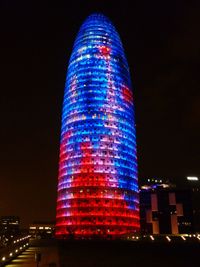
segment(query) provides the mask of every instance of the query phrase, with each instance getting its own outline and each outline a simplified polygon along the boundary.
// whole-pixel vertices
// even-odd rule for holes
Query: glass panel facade
[[[91,14],[82,25],[75,41],[68,68],[63,103],[58,186],[56,234],[57,238],[66,238],[70,236],[77,238],[99,237],[106,238],[116,238],[128,233],[139,231],[139,213],[137,171],[136,143],[133,98],[129,70],[121,42],[118,34],[109,19],[100,14]]]

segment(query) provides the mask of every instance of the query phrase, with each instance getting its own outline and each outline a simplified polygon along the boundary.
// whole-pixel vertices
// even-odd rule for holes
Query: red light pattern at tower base
[[[136,146],[134,110],[129,70],[120,39],[112,23],[104,16],[100,14],[93,14],[86,19],[77,36],[69,63],[63,105],[60,154],[56,225],[56,237],[61,238],[67,238],[72,236],[76,238],[117,238],[129,233],[139,231],[139,213]]]

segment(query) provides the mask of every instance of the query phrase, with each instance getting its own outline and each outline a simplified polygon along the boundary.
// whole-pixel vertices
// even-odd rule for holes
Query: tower
[[[139,209],[137,171],[136,140],[134,111],[133,98],[129,70],[120,38],[114,27],[108,18],[101,14],[92,14],[83,23],[76,38],[68,67],[63,103],[60,154],[58,185],[57,212],[56,221],[56,237],[61,238],[73,237],[78,238],[98,237],[105,238],[116,238],[126,234],[135,232],[139,230]]]

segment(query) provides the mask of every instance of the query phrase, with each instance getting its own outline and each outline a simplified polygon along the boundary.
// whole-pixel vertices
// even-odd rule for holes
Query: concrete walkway
[[[22,267],[20,266],[29,267],[59,267],[58,258],[58,252],[56,247],[30,247],[26,250],[10,263],[5,266],[8,267]],[[37,264],[35,260],[35,254],[37,253],[41,253],[41,260],[37,266]]]

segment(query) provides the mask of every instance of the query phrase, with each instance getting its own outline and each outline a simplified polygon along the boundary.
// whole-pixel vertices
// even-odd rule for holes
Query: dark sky
[[[140,182],[152,177],[167,178],[172,178],[176,181],[184,181],[187,175],[195,175],[200,176],[200,85],[200,15],[200,6],[199,1],[185,1],[181,0],[165,1],[109,1],[105,0],[97,1],[28,1],[0,0],[0,71],[1,75],[0,84],[1,88],[0,107],[1,116],[0,147],[1,184],[0,189],[0,215],[16,214],[20,216],[24,226],[35,220],[54,220],[55,209],[61,113],[63,95],[67,66],[75,37],[84,19],[93,12],[102,12],[111,19],[120,35],[123,43],[130,68],[135,98],[137,129],[139,176]]]

